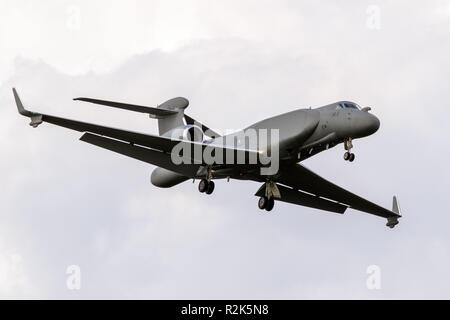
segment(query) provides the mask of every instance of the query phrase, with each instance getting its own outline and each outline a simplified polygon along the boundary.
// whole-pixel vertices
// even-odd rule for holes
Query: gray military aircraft
[[[392,210],[386,209],[354,194],[326,180],[300,164],[304,160],[343,142],[345,148],[344,159],[350,162],[354,161],[355,156],[352,152],[352,140],[374,134],[380,126],[378,118],[371,114],[369,107],[361,108],[355,103],[347,101],[338,102],[314,109],[299,109],[260,121],[239,132],[223,136],[183,113],[189,104],[187,99],[180,97],[168,100],[155,108],[110,101],[87,98],[76,98],[76,100],[148,114],[152,118],[158,119],[159,136],[112,128],[30,111],[25,109],[15,89],[12,89],[19,113],[31,119],[30,125],[36,127],[44,122],[83,132],[80,140],[156,166],[151,176],[151,182],[156,186],[166,188],[174,186],[190,179],[201,179],[198,187],[200,192],[210,194],[214,191],[214,179],[227,179],[250,180],[263,183],[255,195],[259,197],[258,205],[261,210],[271,211],[276,200],[342,214],[349,208],[386,218],[388,227],[393,228],[401,217],[396,197],[394,195]],[[251,146],[245,138],[243,143],[238,136],[250,130],[262,131],[277,129],[277,139],[272,141],[264,148]],[[253,156],[273,153],[277,149],[278,154],[278,169],[267,176],[261,169],[269,165],[261,160],[254,162],[248,161]],[[200,149],[200,154],[209,148],[213,161],[207,161],[195,153],[195,148]],[[193,160],[177,163],[173,160],[176,153],[185,160]],[[236,161],[223,161],[224,154],[232,156]],[[173,151],[181,145],[182,151]]]

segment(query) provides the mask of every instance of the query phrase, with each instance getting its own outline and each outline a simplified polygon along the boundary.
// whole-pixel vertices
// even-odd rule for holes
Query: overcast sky
[[[251,1],[40,1],[0,0],[0,298],[305,298],[450,298],[450,269],[449,160],[450,5],[448,1]],[[399,199],[403,217],[393,230],[386,228],[384,219],[349,209],[344,216],[278,202],[270,214],[259,211],[254,193],[260,186],[254,182],[218,181],[213,196],[202,195],[190,181],[170,189],[158,189],[150,184],[152,166],[78,141],[80,133],[46,124],[32,130],[25,118],[18,115],[10,89],[16,86],[26,106],[37,111],[138,131],[157,133],[157,123],[143,115],[72,101],[75,96],[86,96],[154,106],[178,95],[190,99],[189,114],[217,130],[238,129],[265,118],[301,107],[316,107],[343,99],[371,107],[382,123],[376,135],[354,142],[355,163],[344,162],[342,145],[307,160],[305,165],[326,178],[389,209],[395,193]],[[72,264],[81,267],[81,290],[68,290],[66,268]],[[366,285],[369,265],[378,265],[381,271],[381,290],[369,290]]]

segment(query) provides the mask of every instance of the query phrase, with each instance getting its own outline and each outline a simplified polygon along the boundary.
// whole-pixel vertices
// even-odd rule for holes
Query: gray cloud
[[[449,156],[447,119],[449,99],[446,92],[449,72],[448,54],[449,16],[442,1],[414,6],[381,2],[381,29],[376,31],[365,28],[366,4],[301,4],[290,2],[257,6],[255,16],[243,9],[255,8],[253,3],[211,9],[213,19],[203,13],[211,8],[202,3],[194,15],[212,29],[200,29],[204,39],[192,40],[172,51],[157,50],[131,55],[120,65],[107,72],[70,75],[50,62],[22,57],[15,57],[12,75],[0,86],[0,144],[2,151],[0,162],[0,297],[79,298],[448,298],[449,239],[447,228],[450,219],[447,213],[450,169],[445,159]],[[11,86],[16,86],[26,105],[39,111],[155,134],[157,124],[144,116],[70,101],[75,96],[87,96],[154,105],[174,96],[186,96],[190,101],[189,114],[217,129],[240,128],[263,118],[300,107],[313,107],[343,99],[371,106],[383,124],[374,136],[355,142],[358,160],[350,165],[342,160],[343,148],[337,147],[308,160],[305,164],[323,176],[384,206],[389,206],[392,194],[398,194],[405,217],[394,230],[387,230],[382,219],[350,210],[343,216],[279,203],[270,215],[259,212],[253,195],[259,186],[252,182],[219,181],[213,196],[207,197],[198,193],[197,186],[187,182],[170,190],[157,189],[150,184],[149,177],[153,167],[77,141],[79,134],[45,124],[35,130],[27,126],[27,120],[17,114],[11,92]],[[70,264],[80,265],[82,272],[82,290],[67,291],[65,269]],[[366,267],[372,264],[380,265],[382,273],[382,290],[366,290]],[[235,25],[227,20],[235,14]]]

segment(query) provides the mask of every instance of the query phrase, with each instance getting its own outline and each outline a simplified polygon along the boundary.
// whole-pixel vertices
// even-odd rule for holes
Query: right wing
[[[387,218],[388,222],[386,226],[393,227],[398,223],[398,218],[401,218],[396,197],[393,198],[393,210],[391,211],[354,194],[321,177],[300,164],[296,164],[280,170],[279,176],[274,179],[274,181],[290,187],[297,193],[302,191],[315,196],[316,200],[332,200],[336,204],[382,217]]]
[[[300,191],[280,185],[276,185],[280,193],[280,198],[276,198],[276,200],[289,203],[313,208],[343,214],[347,208],[347,206],[325,199]],[[265,195],[266,184],[263,184],[260,188],[254,195],[261,197]]]
[[[31,118],[31,126],[36,127],[43,122],[47,122],[56,125],[81,132],[88,132],[92,135],[85,136],[83,140],[92,140],[93,134],[101,138],[106,137],[111,140],[115,139],[128,144],[149,148],[155,151],[163,152],[169,155],[171,154],[176,146],[180,149],[184,147],[191,150],[195,147],[201,147],[202,155],[205,148],[211,149],[215,152],[221,151],[223,155],[227,155],[227,150],[238,154],[242,153],[245,159],[256,156],[260,151],[254,150],[234,148],[227,147],[222,144],[215,144],[214,141],[210,142],[198,142],[178,139],[174,139],[167,137],[140,133],[93,124],[39,113],[26,110],[23,105],[14,87],[13,92],[19,113],[24,116]],[[199,165],[213,165],[216,163],[205,163],[203,157],[200,159],[195,159],[192,157],[190,162]],[[100,146],[98,143],[101,139],[97,139],[95,144]],[[111,142],[105,140],[106,145]],[[170,156],[166,160],[171,162]],[[195,156],[195,151],[190,153]],[[161,166],[160,161],[156,165]],[[147,157],[148,161],[151,157]]]

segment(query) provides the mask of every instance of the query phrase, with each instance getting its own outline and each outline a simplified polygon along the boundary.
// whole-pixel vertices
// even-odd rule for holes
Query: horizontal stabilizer
[[[177,114],[177,111],[160,108],[156,108],[144,106],[137,105],[111,101],[80,97],[72,99],[76,101],[81,101],[108,106],[111,107],[127,110],[143,113],[146,113],[156,118],[162,118],[173,115]]]

